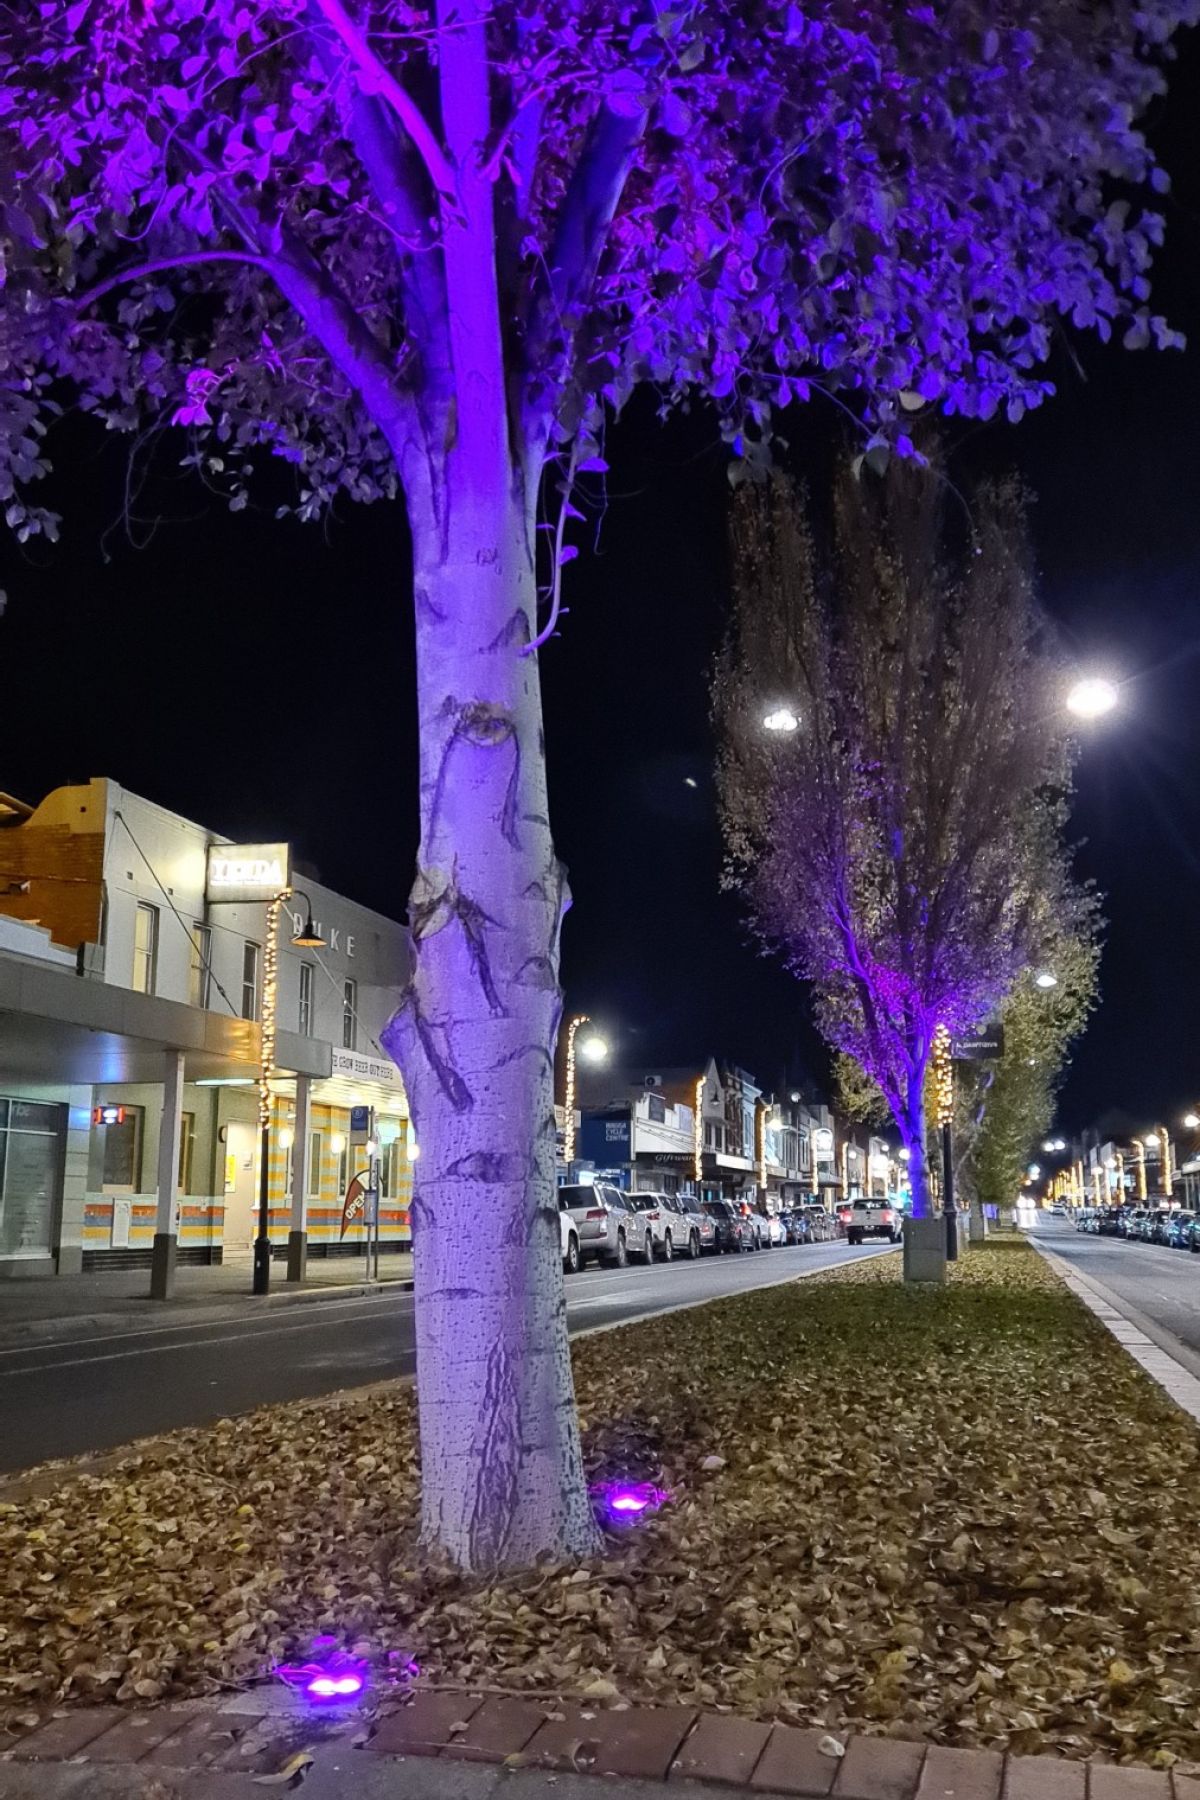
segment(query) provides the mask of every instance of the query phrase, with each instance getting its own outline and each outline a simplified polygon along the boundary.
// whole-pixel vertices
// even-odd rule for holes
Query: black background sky
[[[144,497],[143,510],[168,517],[140,548],[111,526],[120,509],[122,456],[90,444],[64,464],[56,488],[67,517],[61,546],[0,544],[8,607],[0,623],[0,787],[34,801],[57,783],[101,773],[235,838],[287,836],[329,884],[392,915],[402,914],[415,848],[415,737],[407,537],[398,507],[351,510],[324,529],[272,521],[271,508],[231,517],[190,483],[163,478]],[[1200,940],[1200,324],[1200,45],[1193,34],[1151,132],[1175,181],[1154,301],[1192,340],[1185,353],[1128,353],[1073,339],[1086,381],[1062,358],[1059,397],[1019,426],[959,429],[951,470],[958,478],[1015,465],[1039,495],[1033,523],[1046,603],[1082,664],[1105,662],[1127,681],[1122,712],[1090,737],[1080,768],[1075,822],[1080,867],[1108,896],[1102,1006],[1076,1055],[1059,1122],[1075,1129],[1113,1106],[1146,1123],[1200,1101]],[[773,1086],[785,1069],[823,1068],[802,989],[749,948],[733,902],[719,893],[706,682],[726,597],[725,463],[702,416],[660,427],[643,402],[610,435],[610,502],[596,550],[571,565],[565,633],[543,655],[553,820],[576,899],[564,933],[567,1004],[599,1017],[631,1060],[680,1064],[712,1050],[740,1061]],[[820,465],[838,427],[817,403],[789,428],[798,468]]]

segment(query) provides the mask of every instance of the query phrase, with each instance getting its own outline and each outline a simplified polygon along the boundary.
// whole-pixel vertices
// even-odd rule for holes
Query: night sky
[[[415,736],[407,533],[398,507],[349,510],[322,529],[272,520],[274,496],[236,518],[164,465],[141,492],[136,545],[119,522],[126,450],[70,425],[58,447],[57,500],[67,516],[61,546],[0,544],[8,607],[0,623],[0,787],[33,801],[59,782],[102,774],[235,838],[288,836],[325,881],[383,912],[402,914],[415,848]],[[1108,897],[1102,1005],[1079,1049],[1061,1101],[1060,1126],[1076,1130],[1115,1106],[1144,1124],[1200,1101],[1200,946],[1195,922],[1200,895],[1200,171],[1195,122],[1200,94],[1200,48],[1193,35],[1152,131],[1175,181],[1154,301],[1193,341],[1186,353],[1125,353],[1076,336],[1053,370],[1060,396],[1020,426],[961,427],[950,442],[956,479],[1015,465],[1039,495],[1033,522],[1046,604],[1080,663],[1103,662],[1127,681],[1123,710],[1090,738],[1080,768],[1074,825],[1079,867]],[[564,934],[567,1005],[593,1013],[631,1062],[681,1064],[714,1052],[745,1064],[769,1087],[825,1067],[801,987],[750,949],[734,902],[719,893],[706,684],[727,590],[724,459],[702,410],[661,428],[643,400],[609,437],[609,502],[595,549],[570,566],[564,634],[543,655],[553,820],[576,900]],[[817,401],[787,429],[797,470],[820,469],[837,440],[836,416]]]

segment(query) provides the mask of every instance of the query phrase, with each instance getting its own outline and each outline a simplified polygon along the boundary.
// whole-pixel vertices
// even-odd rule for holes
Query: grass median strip
[[[612,1539],[604,1562],[579,1570],[543,1569],[480,1587],[419,1563],[413,1539],[418,1477],[410,1391],[276,1407],[208,1429],[180,1431],[102,1478],[77,1478],[49,1496],[0,1509],[0,1714],[29,1714],[50,1700],[155,1699],[253,1679],[321,1631],[415,1658],[427,1680],[543,1693],[725,1706],[745,1715],[973,1744],[1159,1761],[1200,1759],[1195,1697],[1200,1683],[1200,1436],[1022,1241],[1001,1239],[968,1255],[943,1292],[905,1291],[896,1258],[884,1258],[632,1325],[576,1344],[573,1357],[593,1476],[655,1481],[673,1496],[663,1511]]]

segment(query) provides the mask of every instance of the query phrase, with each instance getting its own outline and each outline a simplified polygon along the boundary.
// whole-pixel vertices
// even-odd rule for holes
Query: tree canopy
[[[874,431],[903,439],[905,413],[926,403],[986,418],[1002,407],[1013,420],[1051,391],[1045,365],[1060,322],[1141,343],[1175,341],[1148,306],[1148,267],[1163,219],[1141,196],[1167,187],[1137,122],[1162,83],[1173,30],[1196,17],[1198,0],[1115,0],[1099,9],[1064,0],[891,5],[891,0],[648,5],[642,0],[505,0],[487,9],[373,0],[39,0],[0,19],[0,240],[0,498],[18,536],[56,525],[29,489],[45,469],[44,425],[66,392],[121,431],[172,420],[216,438],[230,504],[243,506],[254,462],[269,454],[298,465],[297,509],[307,517],[342,493],[363,501],[407,487],[411,503],[437,502],[429,461],[466,401],[453,339],[451,246],[475,222],[480,181],[495,201],[494,258],[510,407],[527,451],[573,439],[580,466],[595,460],[603,415],[648,380],[669,406],[698,386],[714,398],[725,434],[750,457],[762,452],[772,410],[815,392],[848,391]]]
[[[906,1140],[917,1197],[925,1152],[924,1088],[935,1029],[963,1032],[979,1024],[1003,1001],[1038,941],[1039,873],[1058,852],[1071,764],[1057,659],[1046,645],[1033,593],[1020,490],[1010,481],[975,495],[970,539],[956,550],[947,538],[938,472],[895,464],[883,480],[844,469],[836,489],[834,542],[827,555],[818,549],[798,497],[780,476],[762,493],[742,490],[735,516],[736,604],[730,641],[717,672],[714,697],[722,735],[718,791],[729,851],[728,879],[744,893],[754,929],[812,987],[821,1029],[880,1088]],[[763,719],[781,699],[795,710],[800,726],[788,734],[767,731]]]

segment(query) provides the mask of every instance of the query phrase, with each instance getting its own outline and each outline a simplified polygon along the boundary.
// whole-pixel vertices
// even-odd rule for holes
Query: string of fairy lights
[[[950,1032],[944,1023],[936,1027],[933,1040],[933,1067],[937,1124],[940,1129],[953,1124],[954,1108],[954,1082]]]
[[[271,1119],[271,1095],[270,1084],[276,1069],[278,978],[278,926],[281,909],[291,895],[291,889],[285,889],[268,902],[263,965],[263,983],[261,1021],[260,1070],[258,1085],[260,1129],[267,1130]]]

